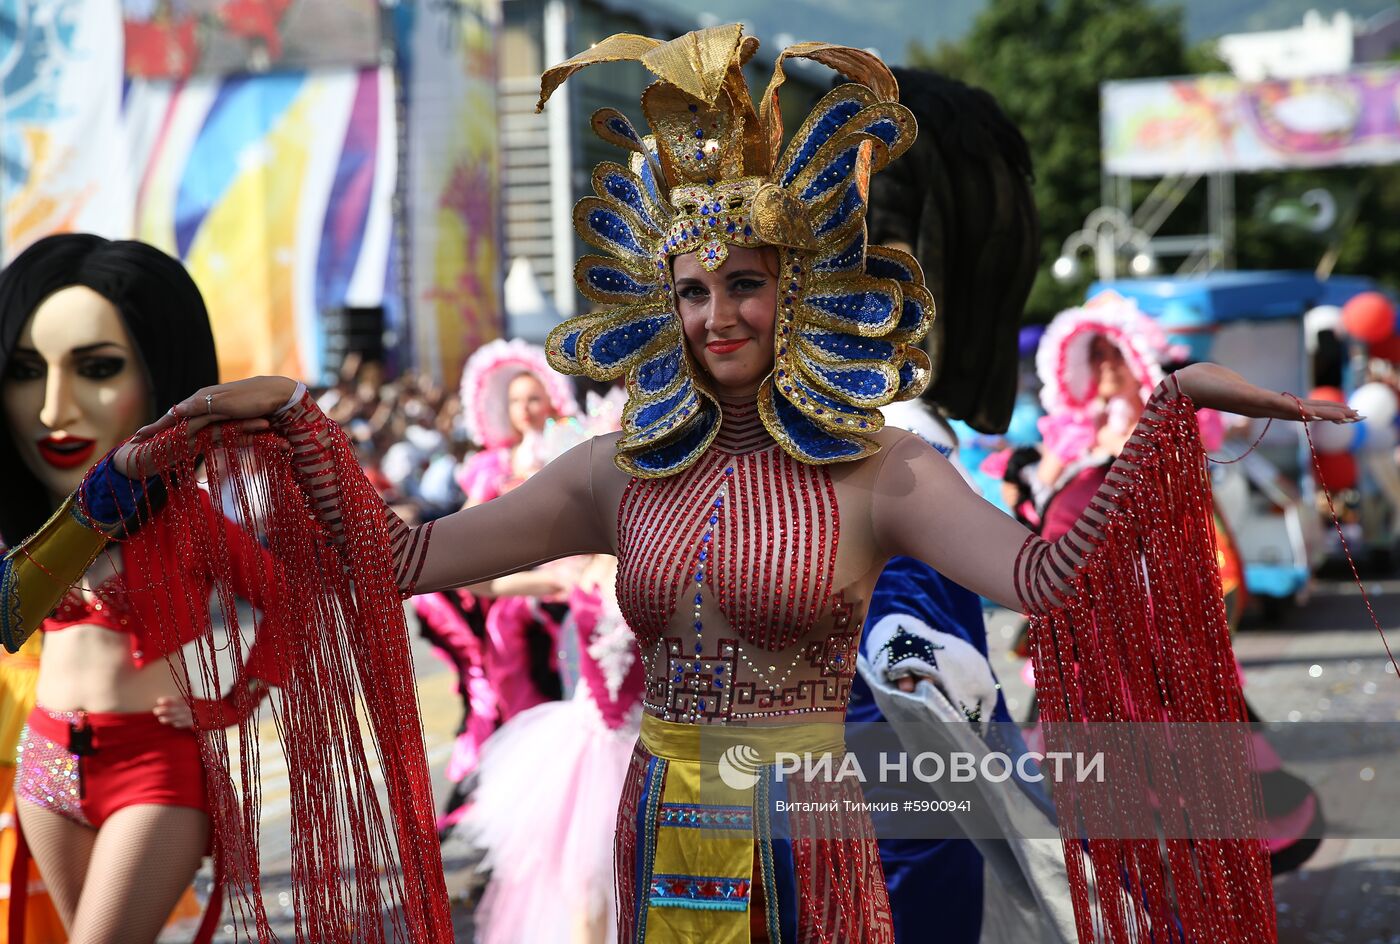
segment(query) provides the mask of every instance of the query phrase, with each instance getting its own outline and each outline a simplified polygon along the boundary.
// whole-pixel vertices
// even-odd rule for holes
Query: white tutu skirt
[[[638,708],[618,730],[608,730],[583,684],[570,700],[540,705],[521,713],[496,732],[483,747],[470,809],[458,828],[467,839],[485,852],[484,864],[491,869],[490,883],[474,917],[480,944],[571,944],[575,942],[616,942],[614,859],[615,820],[628,765],[641,723]]]

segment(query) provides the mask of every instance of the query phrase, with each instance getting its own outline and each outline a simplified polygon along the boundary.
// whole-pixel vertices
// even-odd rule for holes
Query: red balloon
[[[1347,334],[1369,344],[1381,342],[1395,333],[1395,307],[1387,297],[1377,292],[1363,292],[1347,301],[1342,310],[1342,327]]]
[[[1309,399],[1322,400],[1337,403],[1346,403],[1346,397],[1344,393],[1341,389],[1330,386],[1321,386],[1311,391],[1308,396]]]
[[[1378,358],[1393,362],[1400,362],[1400,334],[1392,334],[1391,336],[1370,345],[1370,357]]]
[[[1331,454],[1319,454],[1314,474],[1320,484],[1333,494],[1355,487],[1357,479],[1357,470],[1355,458],[1350,452]]]

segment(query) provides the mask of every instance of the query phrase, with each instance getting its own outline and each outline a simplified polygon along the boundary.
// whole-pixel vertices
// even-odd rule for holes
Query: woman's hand
[[[179,729],[187,729],[194,726],[194,713],[185,699],[162,696],[156,702],[153,713],[161,723]]]
[[[139,443],[175,426],[180,420],[188,419],[191,434],[210,424],[234,421],[253,421],[264,420],[285,405],[296,389],[296,382],[286,377],[258,377],[201,388],[193,395],[177,404],[155,422],[139,429],[132,440]],[[264,422],[254,428],[265,429],[268,424]]]
[[[191,439],[209,425],[233,423],[244,433],[264,432],[271,427],[268,417],[285,405],[296,389],[296,382],[284,377],[258,377],[245,380],[202,388],[189,398],[178,403],[156,421],[139,429],[128,443],[119,448],[113,458],[117,471],[132,479],[157,473],[162,469],[151,467],[151,459],[142,453],[141,445],[186,420]]]
[[[1198,408],[1208,408],[1249,417],[1348,423],[1358,421],[1363,418],[1346,404],[1323,400],[1295,398],[1287,394],[1266,390],[1251,384],[1234,371],[1212,363],[1197,363],[1178,370],[1174,375],[1183,393],[1190,397]]]

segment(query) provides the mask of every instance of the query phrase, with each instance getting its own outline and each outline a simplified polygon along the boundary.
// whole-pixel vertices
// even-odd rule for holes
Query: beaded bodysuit
[[[833,587],[841,525],[835,488],[828,467],[803,464],[786,454],[766,432],[753,404],[725,404],[720,436],[702,458],[685,471],[663,479],[632,479],[624,493],[617,517],[618,597],[624,614],[638,637],[646,670],[645,710],[666,720],[707,723],[831,712],[840,717],[848,706],[860,629],[845,591]]]

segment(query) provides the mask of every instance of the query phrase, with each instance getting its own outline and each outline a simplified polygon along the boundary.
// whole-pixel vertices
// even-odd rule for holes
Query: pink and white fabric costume
[[[527,941],[616,942],[613,847],[615,819],[640,721],[644,678],[635,638],[621,615],[610,578],[572,592],[568,622],[578,637],[579,677],[572,699],[538,706],[515,717],[483,748],[472,805],[461,824],[471,842],[485,850],[484,864],[492,870],[490,884],[474,918],[479,944],[515,944]]]
[[[504,723],[522,712],[562,696],[554,653],[567,604],[530,597],[489,597],[461,589],[417,597],[413,605],[424,625],[424,635],[458,672],[465,715],[446,773],[454,786],[439,820],[440,833],[448,832],[464,813],[469,776],[476,769],[483,743]],[[540,380],[557,415],[569,417],[578,411],[569,382],[549,368],[542,349],[518,340],[498,340],[481,347],[468,361],[463,371],[461,394],[469,435],[485,447],[465,462],[457,478],[469,505],[490,501],[511,490],[545,463],[543,436],[527,432],[523,438],[509,420],[507,391],[514,378],[528,373]]]
[[[1159,324],[1140,310],[1135,301],[1107,290],[1079,307],[1060,312],[1047,328],[1036,351],[1035,368],[1042,385],[1040,396],[1046,414],[1037,423],[1044,440],[1043,448],[1068,466],[1079,462],[1094,451],[1099,428],[1106,425],[1126,434],[1137,421],[1137,414],[1166,375],[1163,364],[1183,358],[1186,349],[1173,347]],[[1117,348],[1139,386],[1139,403],[1133,408],[1122,402],[1099,400],[1089,356],[1089,346],[1095,337],[1103,337]],[[1206,451],[1218,449],[1223,439],[1223,420],[1217,411],[1197,410],[1197,417]]]

